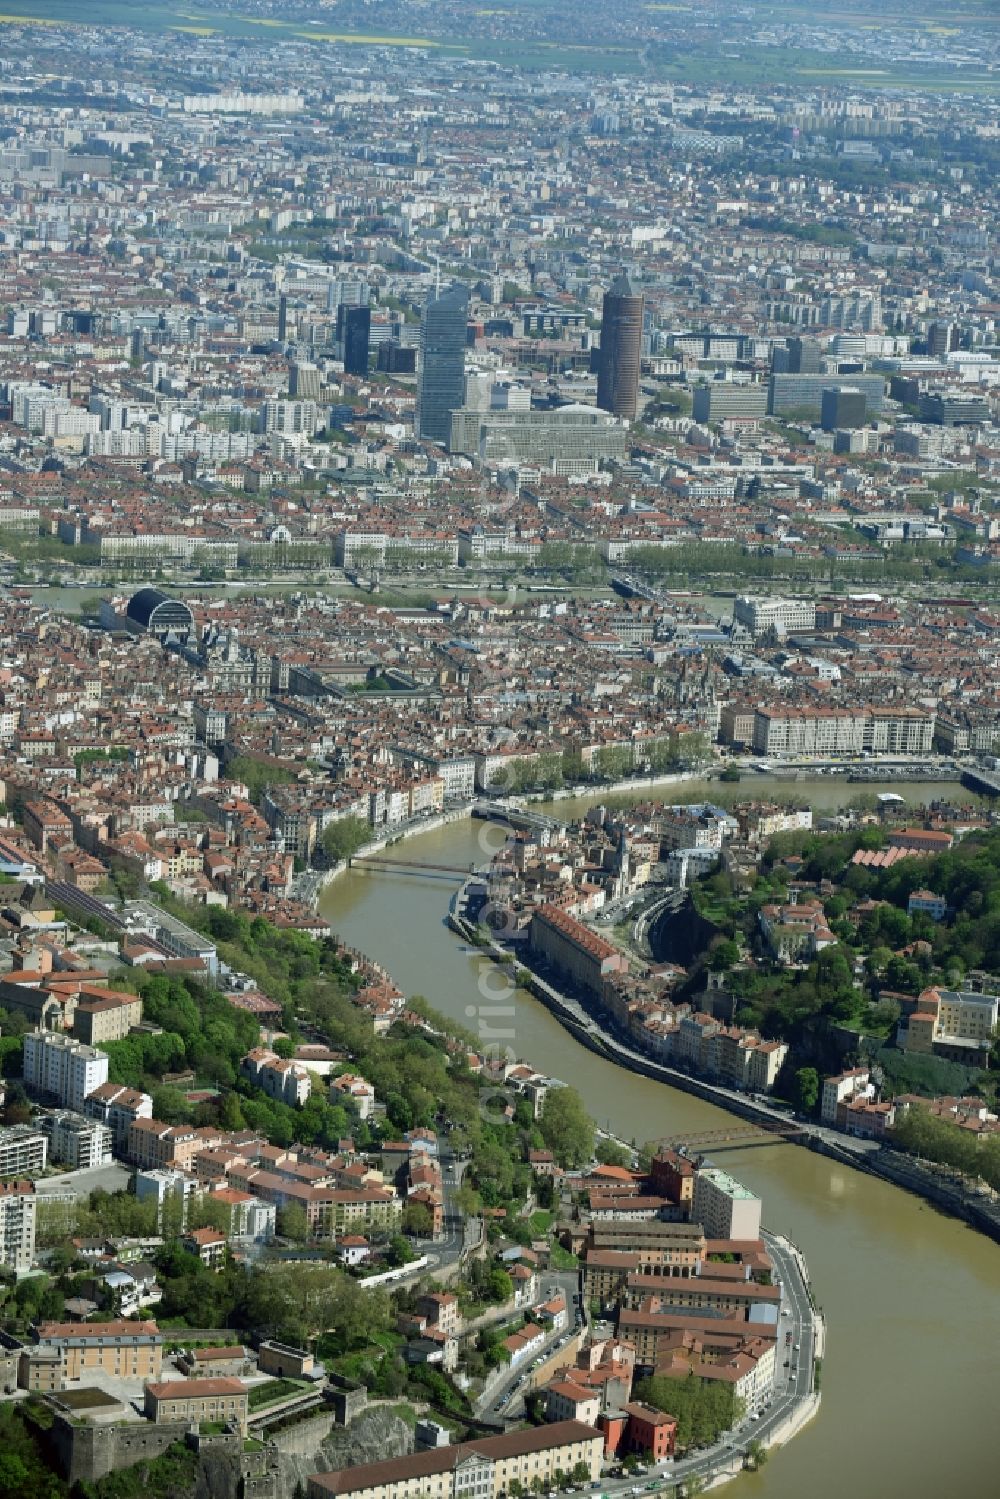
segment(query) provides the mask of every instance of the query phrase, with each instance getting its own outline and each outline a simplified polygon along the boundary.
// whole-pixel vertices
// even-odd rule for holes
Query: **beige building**
[[[240,1379],[222,1377],[202,1379],[198,1378],[147,1384],[145,1391],[145,1414],[156,1423],[188,1421],[192,1423],[235,1421],[245,1435],[247,1425],[248,1391]]]
[[[142,1002],[139,997],[126,992],[110,991],[99,993],[92,988],[81,993],[73,1018],[73,1035],[88,1045],[95,1046],[124,1038],[133,1026],[137,1026],[142,1020]]]
[[[34,1329],[35,1344],[41,1349],[55,1349],[62,1355],[62,1381],[89,1378],[97,1373],[123,1378],[157,1378],[161,1371],[163,1337],[154,1321],[137,1322],[118,1320],[99,1324],[44,1322]]]
[[[971,1065],[984,1065],[1000,1018],[1000,996],[969,991],[952,991],[930,987],[921,993],[916,1010],[900,1029],[898,1040],[905,1051],[937,1055]]]
[[[564,1421],[542,1427],[522,1430],[335,1472],[310,1475],[306,1499],[406,1499],[496,1499],[501,1493],[509,1495],[512,1483],[518,1482],[525,1489],[551,1486],[557,1470],[572,1471],[577,1463],[583,1463],[593,1483],[600,1478],[604,1436],[593,1428],[575,1421]]]

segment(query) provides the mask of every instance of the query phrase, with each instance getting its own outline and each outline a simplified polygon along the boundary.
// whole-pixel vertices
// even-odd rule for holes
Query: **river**
[[[1000,1469],[1000,1426],[994,1413],[1000,1330],[1000,1250],[993,1242],[900,1190],[792,1145],[719,1152],[717,1159],[763,1198],[766,1224],[789,1235],[803,1250],[829,1327],[819,1416],[758,1473],[743,1475],[729,1491],[741,1499],[839,1499],[848,1490],[865,1499],[941,1499],[955,1493],[996,1491]],[[384,963],[407,993],[422,993],[441,1010],[476,1031],[482,1007],[488,1009],[491,965],[463,948],[443,922],[451,887],[446,879],[352,871],[325,889],[321,907],[343,939]],[[519,990],[514,1005],[512,1046],[522,1057],[579,1088],[596,1120],[627,1139],[642,1140],[722,1128],[732,1117],[683,1093],[625,1071],[581,1047],[533,997]],[[401,857],[464,868],[489,856],[502,834],[494,825],[463,821],[407,841]],[[731,791],[808,799],[817,808],[834,808],[859,788],[828,780],[791,783],[753,777]],[[958,791],[955,786],[892,786],[913,803]],[[708,788],[691,782],[682,788],[685,800],[708,794]],[[557,815],[570,816],[586,803],[559,802]]]

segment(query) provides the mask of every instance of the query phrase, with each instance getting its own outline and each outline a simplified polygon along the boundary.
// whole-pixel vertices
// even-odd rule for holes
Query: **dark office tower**
[[[278,315],[278,322],[277,335],[280,342],[284,343],[287,338],[287,313],[288,309],[287,296],[283,293],[279,296]]]
[[[852,386],[823,388],[821,399],[821,426],[824,431],[830,431],[861,428],[865,423],[867,414],[867,399],[864,391]]]
[[[929,325],[927,341],[927,351],[929,355],[938,358],[943,358],[958,346],[958,337],[957,330],[951,323],[940,321],[934,321]]]
[[[448,290],[430,297],[423,309],[421,323],[421,366],[417,405],[417,434],[422,439],[447,445],[449,439],[451,412],[463,406],[466,339],[469,294],[465,286],[455,285]]]
[[[344,320],[343,339],[343,357],[345,373],[356,375],[367,375],[369,366],[369,351],[371,316],[369,307],[365,306],[347,308]]]
[[[603,298],[601,342],[598,365],[597,406],[619,417],[635,420],[638,408],[640,364],[643,326],[643,297],[635,293],[626,275],[623,271],[614,281]]]
[[[790,373],[821,373],[822,346],[818,340],[812,338],[794,337],[788,340],[789,358],[788,369]]]

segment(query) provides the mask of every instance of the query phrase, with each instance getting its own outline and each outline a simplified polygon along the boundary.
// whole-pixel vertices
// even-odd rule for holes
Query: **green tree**
[[[305,1208],[300,1203],[288,1202],[279,1209],[276,1216],[276,1227],[279,1235],[297,1243],[305,1243],[308,1237],[308,1222]]]
[[[708,966],[712,972],[725,972],[732,968],[739,960],[739,946],[733,939],[722,939],[714,944],[709,953]]]
[[[818,1071],[813,1067],[802,1067],[796,1071],[794,1081],[794,1100],[797,1110],[804,1114],[812,1114],[815,1110],[819,1099],[820,1089],[820,1081]]]
[[[541,1133],[546,1145],[553,1153],[559,1165],[567,1169],[575,1169],[592,1160],[594,1149],[594,1126],[577,1090],[571,1087],[549,1088],[545,1095],[540,1122]]]
[[[423,1202],[408,1202],[403,1209],[401,1223],[403,1232],[417,1238],[431,1238],[433,1231],[433,1215],[430,1208]]]
[[[338,863],[351,857],[360,848],[372,840],[372,830],[370,824],[365,820],[355,817],[345,817],[330,823],[321,835],[321,845],[326,858],[332,863]]]
[[[632,1164],[632,1152],[626,1147],[614,1140],[605,1137],[599,1140],[596,1147],[596,1158],[598,1163],[625,1168],[630,1168]]]
[[[499,1304],[505,1303],[513,1297],[513,1283],[509,1274],[501,1268],[495,1267],[488,1272],[487,1285],[491,1300]]]
[[[753,1471],[758,1470],[765,1465],[768,1457],[768,1451],[760,1439],[754,1438],[748,1445],[746,1452],[746,1466]]]

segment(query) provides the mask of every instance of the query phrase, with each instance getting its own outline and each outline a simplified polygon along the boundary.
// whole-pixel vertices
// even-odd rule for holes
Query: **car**
[[[752,1412],[750,1416],[750,1421],[756,1421],[760,1420],[760,1412]]]
[[[798,1352],[800,1350],[801,1344],[797,1341],[794,1345],[794,1351]]]
[[[782,1318],[789,1317],[791,1314],[789,1308],[783,1308],[780,1314]]]

